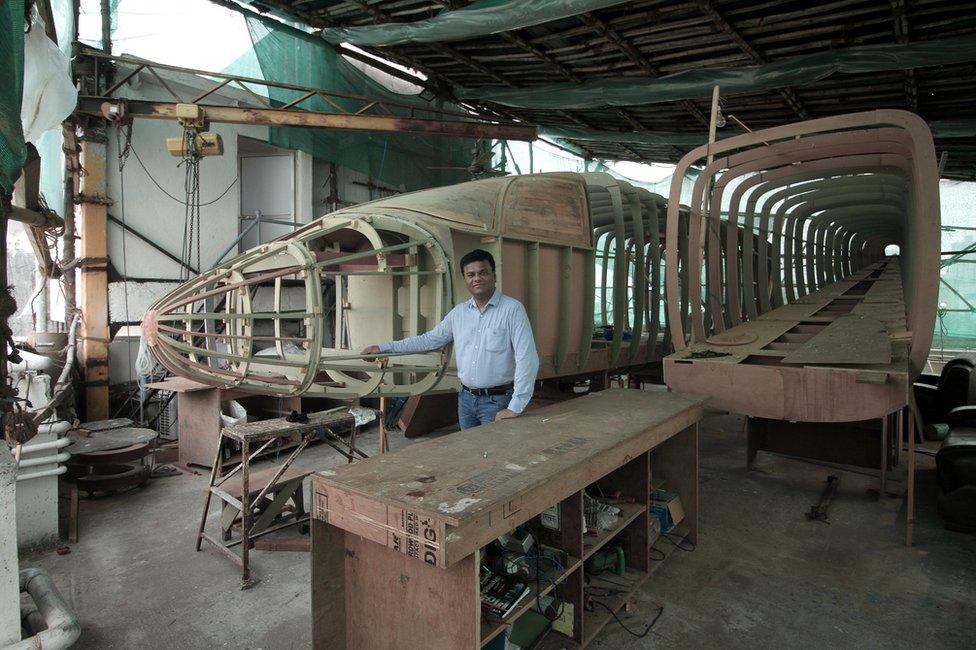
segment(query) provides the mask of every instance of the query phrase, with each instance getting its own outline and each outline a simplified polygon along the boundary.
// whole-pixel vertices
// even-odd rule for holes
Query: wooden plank
[[[221,424],[220,415],[220,389],[210,388],[207,390],[178,393],[177,402],[179,433],[179,463],[185,466],[192,464],[206,467],[213,461],[219,444]]]
[[[450,566],[497,536],[523,522],[699,420],[701,399],[666,393],[614,389],[539,409],[523,416],[464,431],[445,438],[416,444],[389,455],[312,475],[316,501],[315,515],[391,548],[396,542],[396,512],[408,512],[428,521],[437,535],[435,554],[439,566]],[[427,542],[422,531],[411,532],[417,543]]]
[[[82,268],[81,281],[82,340],[81,357],[85,378],[86,420],[100,420],[109,418],[108,364],[109,342],[107,263],[107,238],[106,149],[105,142],[85,138],[81,142],[81,166],[86,172],[80,176],[79,193],[81,208],[81,257],[92,261]]]
[[[650,454],[652,480],[664,479],[664,489],[680,495],[685,516],[681,523],[688,529],[688,537],[693,544],[698,542],[699,485],[698,476],[698,444],[699,424],[695,423],[654,450]]]
[[[892,348],[887,329],[878,319],[859,314],[846,314],[836,319],[799,348],[789,353],[781,362],[793,364],[845,365],[858,364],[886,364],[892,361]]]
[[[424,648],[449,650],[477,647],[480,622],[479,564],[477,555],[471,555],[447,570],[438,569],[353,535],[346,535],[345,560],[346,616],[346,648]]]
[[[340,529],[318,520],[312,519],[311,524],[311,602],[313,647],[317,650],[331,649],[342,650],[347,647],[346,630],[345,547],[346,533]]]
[[[330,411],[311,413],[307,414],[308,422],[289,422],[285,417],[240,424],[224,428],[222,435],[238,441],[260,442],[272,438],[299,435],[325,427],[337,430],[351,428],[355,422],[354,417],[346,411]]]
[[[532,179],[517,179],[506,187],[501,213],[503,217],[500,233],[505,237],[590,249],[592,235],[587,209],[585,186],[580,176],[567,174],[563,176],[553,174],[548,176],[546,184],[539,183]]]
[[[249,489],[252,495],[259,493],[269,482],[280,467],[272,466],[256,472],[251,472],[249,478]],[[314,470],[295,464],[291,464],[276,481],[276,485],[280,487],[291,481],[302,479]],[[239,499],[242,495],[243,484],[241,474],[239,473],[231,477],[225,482],[221,484],[221,488],[227,493]]]
[[[442,519],[421,511],[379,503],[361,495],[334,490],[315,494],[314,516],[365,539],[389,548],[404,555],[431,565],[445,567],[444,545],[446,522]]]
[[[458,423],[457,408],[458,393],[453,391],[449,393],[416,395],[408,397],[399,417],[399,424],[406,438],[415,438],[440,428]]]
[[[206,390],[214,388],[213,386],[192,380],[186,377],[172,376],[158,382],[154,382],[147,384],[147,388],[170,391],[179,393]]]

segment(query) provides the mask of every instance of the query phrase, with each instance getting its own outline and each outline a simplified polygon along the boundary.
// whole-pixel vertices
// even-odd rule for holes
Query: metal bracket
[[[90,195],[78,192],[74,195],[74,204],[93,204],[109,206],[114,205],[114,201],[108,197],[103,195]]]
[[[75,268],[82,268],[83,271],[94,270],[106,270],[108,266],[108,257],[80,257],[74,259],[60,267],[63,272],[69,271]]]

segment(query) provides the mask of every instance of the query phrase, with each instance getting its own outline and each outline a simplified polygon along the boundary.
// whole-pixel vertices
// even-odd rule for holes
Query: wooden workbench
[[[627,551],[627,574],[615,577],[629,587],[604,600],[615,610],[622,607],[659,564],[650,558],[648,500],[652,485],[680,495],[686,517],[654,556],[658,560],[682,541],[697,542],[697,430],[703,399],[670,393],[616,389],[591,394],[507,420],[420,443],[358,463],[313,474],[312,611],[315,648],[478,648],[497,636],[517,615],[535,604],[533,596],[503,623],[482,616],[479,593],[479,550],[501,534],[533,519],[552,505],[560,506],[560,530],[549,543],[567,553],[565,570],[556,578],[560,600],[574,605],[573,638],[557,637],[566,645],[587,645],[611,618],[607,610],[583,611],[584,561],[612,539]],[[603,493],[620,492],[622,513],[614,530],[582,534],[583,490],[597,481]]]

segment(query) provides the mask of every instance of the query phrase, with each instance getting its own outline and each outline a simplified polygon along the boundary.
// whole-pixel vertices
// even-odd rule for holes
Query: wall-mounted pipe
[[[75,616],[68,608],[63,598],[48,575],[39,569],[32,568],[20,570],[20,590],[29,594],[44,620],[47,629],[36,632],[34,636],[10,646],[5,650],[36,650],[40,648],[47,650],[60,650],[69,648],[77,641],[81,633],[81,627]],[[27,620],[37,620],[32,614]]]
[[[42,443],[26,444],[21,447],[20,454],[24,455],[36,452],[61,449],[71,444],[70,438],[60,438],[56,440]],[[61,433],[69,428],[70,424],[63,420],[54,423],[42,425],[50,430],[41,430],[39,427],[39,433]],[[54,425],[58,425],[56,429]]]
[[[36,458],[21,459],[17,468],[33,467],[57,463],[65,463],[70,457],[70,453],[60,453],[53,456],[44,456]]]
[[[24,350],[18,350],[22,361],[18,363],[8,362],[8,371],[11,373],[24,372],[29,370],[34,371],[46,372],[53,368],[55,364],[55,360],[49,356],[32,353]]]
[[[17,481],[22,481],[50,476],[54,476],[63,474],[67,471],[67,467],[63,465],[49,470],[44,470],[36,472],[23,474],[18,474]]]

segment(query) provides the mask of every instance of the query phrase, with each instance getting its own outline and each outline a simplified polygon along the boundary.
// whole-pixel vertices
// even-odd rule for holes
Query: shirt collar
[[[488,306],[497,306],[501,298],[502,292],[496,288],[492,296],[487,303],[486,310]],[[473,308],[478,309],[476,304],[473,295],[468,301],[469,306]]]

